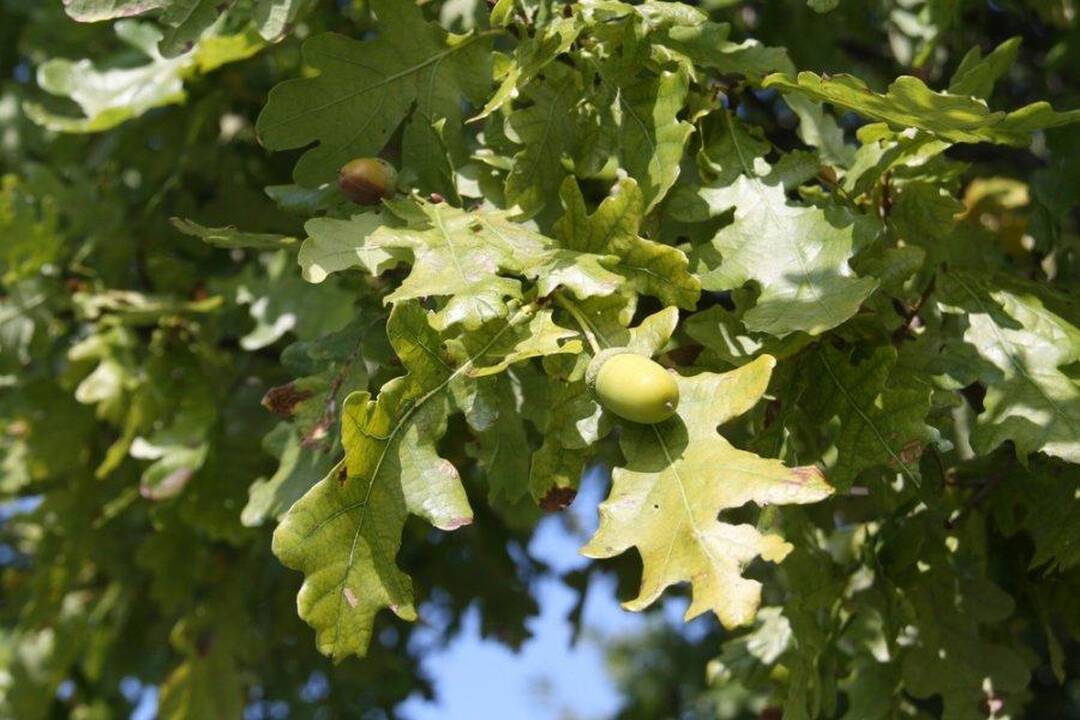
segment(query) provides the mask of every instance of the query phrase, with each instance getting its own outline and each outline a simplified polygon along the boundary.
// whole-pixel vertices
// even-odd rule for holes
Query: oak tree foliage
[[[610,574],[628,612],[682,602],[695,634],[659,621],[606,647],[626,718],[984,719],[1075,715],[1080,642],[1080,264],[1080,89],[1074,81],[1080,42],[1074,0],[818,0],[675,2],[664,0],[355,0],[1,0],[0,26],[0,718],[124,718],[145,688],[156,688],[160,718],[392,717],[405,697],[433,692],[421,664],[426,651],[454,637],[468,608],[477,609],[483,635],[517,649],[530,637],[537,580],[555,573],[528,551],[537,523],[571,506],[599,521],[580,549],[591,564],[559,579],[582,596]],[[663,392],[656,408],[631,373],[610,373],[597,393],[589,363],[629,352]],[[574,498],[584,477],[610,478],[606,500],[586,509]]]

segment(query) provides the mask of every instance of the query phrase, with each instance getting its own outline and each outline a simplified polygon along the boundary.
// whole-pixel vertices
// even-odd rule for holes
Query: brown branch
[[[301,443],[302,447],[311,447],[316,445],[326,436],[327,432],[334,422],[337,414],[337,405],[336,396],[360,350],[361,344],[359,342],[346,359],[330,384],[323,414],[320,419],[303,437]]]

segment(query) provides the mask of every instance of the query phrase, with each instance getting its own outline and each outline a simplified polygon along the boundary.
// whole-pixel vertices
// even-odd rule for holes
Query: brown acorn
[[[339,172],[339,186],[346,197],[356,204],[368,206],[377,204],[384,198],[392,196],[396,189],[397,171],[391,164],[379,158],[356,158],[343,166]]]

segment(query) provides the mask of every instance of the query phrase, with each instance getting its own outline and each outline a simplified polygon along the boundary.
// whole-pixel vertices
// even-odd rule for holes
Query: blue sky
[[[603,653],[595,638],[636,632],[644,627],[644,617],[620,609],[616,598],[613,578],[599,577],[589,588],[583,619],[589,633],[571,647],[571,625],[565,620],[576,599],[576,594],[555,578],[542,579],[534,588],[542,613],[529,624],[534,635],[517,654],[499,643],[479,638],[477,613],[469,612],[462,632],[446,648],[423,659],[424,666],[434,680],[437,696],[433,702],[414,697],[398,708],[410,720],[483,720],[487,718],[512,718],[524,720],[554,720],[570,716],[592,720],[612,716],[619,706],[619,697],[611,680],[606,673]],[[561,573],[585,566],[588,561],[577,553],[584,539],[568,531],[563,517],[550,515],[541,522],[530,544],[530,553]],[[596,507],[607,484],[595,474],[590,474],[570,511],[586,537],[595,529],[597,517]]]

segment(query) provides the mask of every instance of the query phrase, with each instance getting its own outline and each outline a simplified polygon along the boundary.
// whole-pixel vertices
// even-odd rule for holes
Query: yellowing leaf
[[[580,341],[570,339],[579,337],[577,332],[560,326],[554,322],[551,309],[543,309],[536,312],[526,321],[511,322],[512,318],[500,318],[493,321],[485,330],[487,334],[467,335],[447,342],[447,349],[451,356],[463,363],[468,361],[470,368],[466,374],[470,377],[482,377],[500,373],[511,365],[530,358],[563,353],[579,354],[583,348]],[[487,333],[498,332],[498,341],[490,342]]]
[[[370,234],[364,243],[368,250],[389,250],[396,254],[409,250],[413,256],[411,272],[385,300],[390,303],[430,296],[450,298],[433,319],[438,327],[448,328],[459,323],[472,330],[489,321],[509,315],[508,301],[522,297],[521,275],[536,280],[539,295],[547,295],[559,286],[567,287],[577,296],[609,295],[617,290],[623,279],[605,268],[614,258],[560,248],[555,241],[507,218],[506,213],[491,211],[466,212],[444,204],[422,203],[419,208],[426,223],[411,227],[382,226]]]
[[[297,600],[300,616],[316,630],[319,651],[334,658],[365,654],[372,635],[375,614],[386,606],[403,619],[416,619],[411,582],[395,561],[407,515],[418,515],[439,529],[452,530],[471,523],[473,515],[456,468],[437,454],[436,445],[446,431],[451,383],[464,379],[478,357],[485,357],[519,321],[524,322],[531,315],[523,309],[511,321],[484,329],[486,339],[478,339],[476,353],[456,366],[440,348],[440,339],[430,325],[426,312],[415,302],[396,305],[387,324],[388,337],[407,374],[385,384],[375,400],[365,392],[353,392],[344,402],[341,437],[345,450],[345,462],[293,504],[274,534],[273,551],[284,564],[306,574]]]
[[[581,552],[590,557],[606,559],[636,546],[643,560],[643,576],[639,596],[624,605],[631,610],[642,610],[656,600],[667,586],[684,581],[693,585],[693,600],[685,615],[688,620],[711,609],[727,628],[752,622],[760,602],[761,584],[742,577],[742,570],[756,557],[779,563],[792,548],[777,534],[764,534],[749,524],[732,525],[716,518],[720,513],[752,502],[762,506],[774,504],[802,504],[820,501],[832,492],[818,469],[811,467],[788,468],[778,460],[766,459],[734,447],[715,431],[718,426],[750,409],[764,394],[776,360],[767,355],[736,370],[724,374],[704,373],[691,377],[677,377],[681,397],[677,416],[659,425],[626,424],[620,443],[627,465],[614,469],[611,496],[600,506],[601,521],[598,531]]]
[[[383,221],[379,214],[368,212],[355,214],[347,219],[324,217],[313,218],[304,225],[309,237],[304,240],[297,258],[304,278],[313,283],[320,283],[332,273],[359,266],[375,276],[397,265],[406,254],[402,251],[387,250],[367,247],[365,243],[369,235],[381,226]]]

